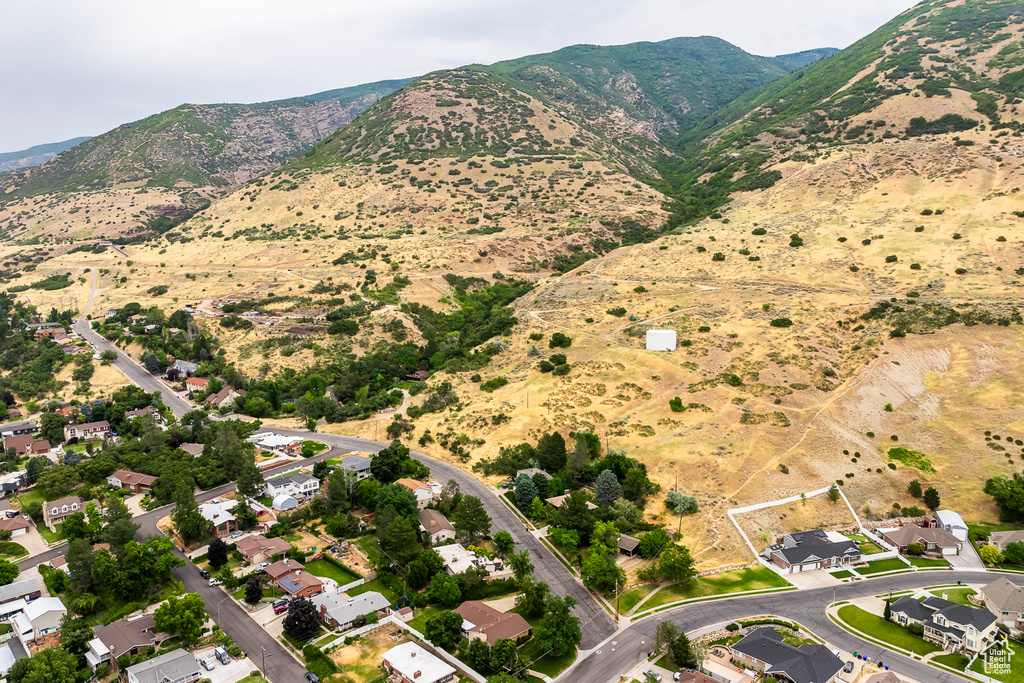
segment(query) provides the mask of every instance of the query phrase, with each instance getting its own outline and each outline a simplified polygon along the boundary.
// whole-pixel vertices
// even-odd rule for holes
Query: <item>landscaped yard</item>
[[[831,574],[834,578],[839,579],[844,579],[849,578],[853,576],[853,572],[846,570],[839,570],[841,571],[832,572]]]
[[[840,620],[852,628],[876,639],[902,649],[923,655],[942,650],[938,646],[928,642],[906,629],[853,605],[847,605],[839,608],[838,615]]]
[[[334,564],[324,559],[320,559],[306,564],[305,566],[308,571],[314,575],[323,578],[329,578],[335,580],[340,587],[347,584],[362,578],[357,573],[349,569]]]
[[[938,655],[932,658],[931,661],[956,669],[960,671],[964,671],[966,666],[967,661],[963,655],[959,653],[949,653],[951,654]]]
[[[870,555],[885,552],[885,550],[868,537],[861,535],[854,535],[852,534],[847,537],[858,542],[862,553],[866,555]]]
[[[648,585],[624,591],[618,599],[620,614],[626,614],[646,596],[650,594],[657,586],[656,582]]]
[[[348,590],[346,593],[351,596],[360,594],[371,591],[379,592],[393,605],[398,601],[401,596],[393,591],[382,583],[378,578],[374,580]]]
[[[917,567],[948,567],[949,563],[947,560],[939,558],[934,558],[913,557],[908,558],[911,564]]]
[[[677,584],[663,588],[653,595],[643,606],[644,610],[679,601],[698,597],[774,588],[783,588],[791,586],[785,579],[768,569],[758,566],[753,568],[734,570],[696,579],[685,584]]]
[[[15,558],[19,558],[28,555],[28,551],[23,546],[16,542],[12,541],[0,541],[0,556]]]
[[[1002,666],[1000,662],[994,661],[988,666],[988,672],[985,671],[985,662],[979,657],[969,669],[975,672],[984,673],[995,680],[1018,683],[1021,679],[1021,672],[1024,672],[1024,644],[1017,642],[1010,642],[1009,646],[1014,652],[1010,655],[1007,670],[996,668]]]
[[[426,635],[426,622],[435,614],[443,610],[436,606],[428,606],[424,608],[415,610],[415,614],[413,619],[407,622],[410,627],[422,634]]]
[[[952,602],[963,605],[974,606],[968,599],[969,596],[978,594],[974,589],[963,587],[955,587],[953,588],[936,588],[929,591],[932,595],[942,598],[943,597]]]
[[[51,532],[48,527],[40,523],[37,528],[41,536],[49,543],[59,542],[65,540],[65,538],[62,525],[56,526],[56,532]]]
[[[909,570],[908,566],[900,558],[891,558],[889,559],[879,560],[871,562],[865,567],[860,567],[855,569],[856,572],[863,575],[899,570]]]
[[[553,679],[572,664],[576,658],[576,651],[572,650],[559,657],[548,655],[535,659],[539,653],[536,639],[532,639],[520,648],[523,659],[530,663],[529,668],[544,674]]]

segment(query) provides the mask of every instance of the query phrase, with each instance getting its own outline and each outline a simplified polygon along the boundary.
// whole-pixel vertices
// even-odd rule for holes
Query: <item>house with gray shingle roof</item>
[[[823,645],[815,643],[802,645],[797,647],[784,642],[781,634],[773,628],[761,628],[755,630],[736,643],[732,647],[734,659],[756,671],[790,680],[794,683],[833,683],[843,668],[844,662]]]
[[[201,678],[201,671],[195,656],[183,649],[180,648],[135,665],[131,666],[126,669],[128,683],[190,683]]]
[[[985,649],[993,642],[998,631],[996,615],[986,609],[957,604],[942,598],[932,596],[922,601],[909,597],[902,598],[891,605],[892,620],[903,627],[912,623],[921,624],[924,630],[923,635],[924,639],[938,644],[948,651],[957,652],[977,653]]]
[[[1024,631],[1024,588],[1015,584],[1005,577],[1001,577],[980,589],[980,595],[984,600],[986,608],[996,616],[997,620],[1013,630]]]

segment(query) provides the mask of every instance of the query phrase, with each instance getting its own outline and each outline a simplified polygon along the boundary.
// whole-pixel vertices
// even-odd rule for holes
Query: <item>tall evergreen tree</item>
[[[597,476],[595,491],[595,502],[598,506],[603,507],[613,505],[622,495],[622,489],[615,474],[611,470],[605,469]]]

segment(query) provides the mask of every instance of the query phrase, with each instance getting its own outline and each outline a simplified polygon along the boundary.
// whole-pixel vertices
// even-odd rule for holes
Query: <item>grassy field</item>
[[[339,586],[348,584],[361,578],[358,574],[349,569],[341,567],[322,559],[320,559],[306,564],[306,569],[316,576],[323,578],[329,578],[337,581]]]
[[[969,596],[978,594],[974,589],[964,587],[962,588],[933,589],[929,591],[932,595],[942,598],[945,593],[945,598],[952,602],[963,605],[973,605],[968,599]]]
[[[907,630],[853,605],[847,605],[840,608],[838,612],[839,619],[852,628],[881,641],[906,650],[922,655],[941,650],[941,648],[926,641],[922,638],[914,635]]]
[[[644,605],[645,609],[652,608],[686,599],[755,590],[774,588],[782,588],[792,585],[783,578],[762,566],[748,569],[734,570],[696,579],[686,584],[677,584],[663,588],[653,595]]]
[[[860,574],[865,575],[898,570],[908,570],[907,565],[897,557],[888,559],[871,562],[865,567],[856,568],[855,571]]]

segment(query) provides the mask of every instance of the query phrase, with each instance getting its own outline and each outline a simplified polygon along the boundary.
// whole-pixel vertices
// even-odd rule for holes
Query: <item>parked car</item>
[[[6,509],[5,514],[7,518],[14,518],[20,516],[21,512],[18,510],[7,510]]]
[[[850,661],[847,661],[843,667],[843,671],[847,673],[851,673],[853,670],[854,666],[854,662]]]
[[[211,578],[209,581],[209,586],[212,587],[217,586],[222,584],[221,580],[215,578]]]
[[[254,573],[263,573],[266,569],[271,564],[264,562],[257,565],[254,569]]]
[[[238,538],[242,536],[244,532],[240,530],[237,530],[231,534],[231,538]]]
[[[305,679],[310,683],[319,683],[319,679],[317,675],[309,671],[305,671]]]
[[[205,569],[200,568],[199,571],[200,576],[204,579],[210,579],[210,572]]]
[[[673,680],[676,681],[680,681],[681,679],[681,672],[677,671],[673,676]]]
[[[647,678],[653,678],[658,683],[662,683],[663,677],[652,669],[647,669],[643,671],[643,675]]]
[[[273,609],[275,614],[281,614],[287,611],[289,607],[288,603],[278,604],[275,603]]]
[[[225,648],[223,646],[215,648],[214,652],[214,656],[223,664],[228,664],[231,662],[231,658],[229,654]]]
[[[200,660],[200,663],[203,668],[208,671],[212,671],[215,667],[215,659],[211,656]]]

